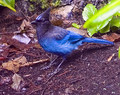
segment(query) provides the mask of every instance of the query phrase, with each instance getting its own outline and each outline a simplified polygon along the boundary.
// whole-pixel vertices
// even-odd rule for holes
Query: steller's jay
[[[60,70],[60,67],[61,65],[69,54],[73,52],[71,51],[78,49],[78,46],[81,46],[84,42],[91,43],[108,44],[114,45],[113,44],[115,43],[105,40],[101,39],[91,38],[85,37],[77,33],[70,31],[64,29],[60,27],[52,25],[49,19],[50,12],[51,8],[48,8],[48,9],[37,17],[36,20],[31,22],[31,23],[36,25],[37,36],[39,44],[40,44],[45,51],[55,54],[59,56],[62,56],[63,58],[63,59],[56,69],[53,73],[55,74],[56,73]],[[52,66],[57,58],[55,59],[46,67],[43,69],[46,69]]]

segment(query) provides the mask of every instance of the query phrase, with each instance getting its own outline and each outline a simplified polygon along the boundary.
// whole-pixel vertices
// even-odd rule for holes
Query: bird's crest
[[[43,18],[49,20],[49,16],[51,8],[48,8],[48,9],[38,16],[38,17],[35,19],[39,21],[40,20]]]

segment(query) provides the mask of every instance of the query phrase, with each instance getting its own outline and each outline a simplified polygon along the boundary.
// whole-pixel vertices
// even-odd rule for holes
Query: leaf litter
[[[24,80],[20,75],[19,75],[15,73],[12,78],[13,83],[11,84],[11,88],[12,88],[17,91],[20,91],[23,86],[24,83],[25,85]]]
[[[30,66],[36,64],[40,63],[38,64],[42,63],[47,62],[50,60],[48,59],[43,59],[38,61],[32,62],[27,62],[27,60],[25,56],[21,56],[17,58],[16,58],[13,60],[7,61],[9,62],[2,63],[2,68],[9,70],[16,73],[17,72],[18,72],[20,67]]]

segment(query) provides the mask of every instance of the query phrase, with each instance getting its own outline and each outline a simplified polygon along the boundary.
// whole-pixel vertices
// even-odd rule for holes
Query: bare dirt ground
[[[56,75],[53,77],[47,82],[48,78],[49,80],[48,74],[52,72],[56,67],[55,65],[51,68],[47,70],[39,70],[44,66],[46,66],[44,62],[44,64],[40,64],[28,67],[25,67],[21,68],[18,74],[24,78],[26,85],[21,91],[16,91],[14,90],[10,87],[11,83],[2,85],[0,85],[0,95],[39,95],[43,93],[44,91],[44,95],[119,95],[120,91],[120,62],[117,55],[117,49],[119,44],[120,46],[120,43],[115,43],[115,45],[111,47],[102,46],[96,45],[92,45],[88,44],[83,47],[84,48],[81,52],[81,49],[73,53],[66,61],[62,66],[62,70]],[[35,56],[36,54],[36,58],[43,58],[43,59],[48,57],[44,51],[42,49],[33,48],[29,51],[34,54]],[[5,70],[1,70],[3,71],[0,71],[0,76],[4,77],[8,77],[13,75],[13,73],[9,71]],[[27,56],[29,60],[33,60],[33,57]],[[109,61],[108,62],[109,58],[114,54],[113,58]],[[44,53],[45,54],[40,54],[40,53]]]

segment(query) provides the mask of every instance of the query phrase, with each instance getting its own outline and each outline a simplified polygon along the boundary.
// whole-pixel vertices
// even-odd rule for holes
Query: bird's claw
[[[41,68],[41,70],[45,70],[50,68],[50,66],[46,66],[46,67]]]
[[[50,63],[49,65],[42,68],[41,69],[41,70],[45,70],[50,68],[51,67],[57,63],[51,63],[53,64]]]
[[[53,72],[49,74],[48,73],[48,77],[52,76],[58,73],[61,69],[62,68],[59,68],[57,69]]]

